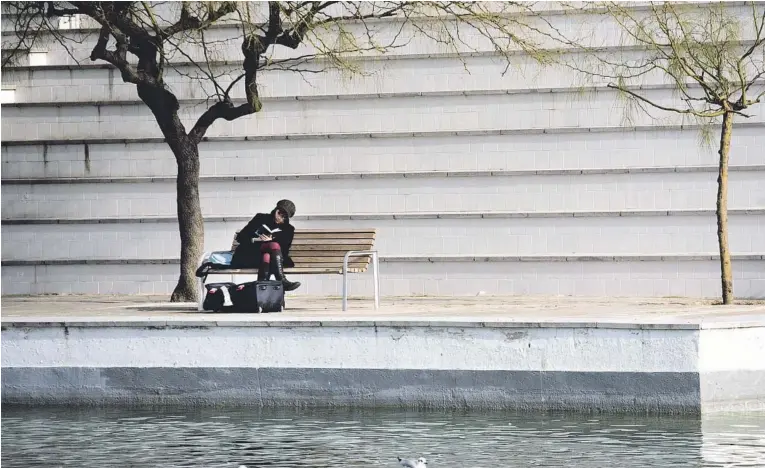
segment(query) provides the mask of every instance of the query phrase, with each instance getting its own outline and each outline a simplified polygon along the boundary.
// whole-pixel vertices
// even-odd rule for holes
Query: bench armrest
[[[351,257],[371,257],[373,270],[374,296],[375,306],[375,310],[379,309],[379,268],[378,264],[379,260],[378,254],[376,250],[366,250],[362,251],[349,251],[344,255],[342,272],[343,276],[343,287],[342,310],[347,311],[348,285],[348,262]]]

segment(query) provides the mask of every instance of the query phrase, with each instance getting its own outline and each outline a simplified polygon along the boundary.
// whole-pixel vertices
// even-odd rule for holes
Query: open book
[[[281,231],[281,229],[277,227],[278,228],[271,229],[266,225],[262,225],[262,228],[258,229],[255,233],[256,237],[258,237],[261,235],[267,235],[272,236],[276,233]]]

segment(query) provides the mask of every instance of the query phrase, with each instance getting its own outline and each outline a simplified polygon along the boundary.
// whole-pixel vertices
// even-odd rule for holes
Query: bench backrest
[[[343,258],[346,252],[351,251],[372,250],[376,234],[376,229],[311,229],[309,230],[296,230],[290,252],[290,256],[295,264],[295,268],[288,268],[288,272],[301,274],[322,273],[338,273],[342,271]],[[349,272],[358,273],[366,271],[370,261],[370,257],[351,257],[349,261]],[[236,238],[235,234],[231,250],[235,250],[238,245]]]

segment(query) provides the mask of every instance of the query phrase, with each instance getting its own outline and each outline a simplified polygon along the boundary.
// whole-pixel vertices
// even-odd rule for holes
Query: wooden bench
[[[376,229],[345,229],[341,230],[324,229],[296,230],[289,254],[296,266],[284,269],[286,275],[343,274],[342,303],[342,311],[347,310],[348,288],[348,273],[366,273],[371,260],[374,286],[374,301],[375,309],[379,309],[379,259],[377,251],[373,250],[376,233]],[[257,274],[257,269],[221,269],[209,271],[208,275],[213,274]],[[201,281],[200,307],[205,292],[204,277]],[[230,250],[234,251],[239,244],[236,240],[237,230]],[[209,257],[210,253],[206,253],[202,261]]]

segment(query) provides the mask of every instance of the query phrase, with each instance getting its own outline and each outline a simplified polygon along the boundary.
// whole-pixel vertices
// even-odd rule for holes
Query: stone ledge
[[[541,218],[634,217],[715,216],[715,209],[694,209],[692,210],[634,210],[612,211],[572,211],[550,212],[533,211],[527,212],[431,212],[385,213],[327,214],[297,215],[292,219],[298,221],[326,221],[379,220],[438,219],[494,219]],[[51,218],[3,219],[1,224],[6,225],[76,224],[129,224],[152,223],[176,223],[178,218],[170,216],[156,216],[154,217],[115,217],[93,218]],[[230,215],[228,216],[205,216],[204,220],[208,223],[249,221],[253,216],[247,215]],[[765,208],[753,208],[749,209],[728,209],[728,215],[735,216],[765,215]]]
[[[716,173],[719,167],[708,165],[698,165],[694,166],[666,166],[644,167],[576,169],[507,170],[424,171],[368,172],[344,173],[312,173],[300,174],[202,176],[198,179],[203,183],[249,181],[314,180],[391,179],[411,178],[488,177],[600,175],[628,174],[702,173]],[[55,177],[2,179],[2,185],[39,185],[115,183],[176,183],[176,177],[154,177]],[[765,165],[731,165],[728,170],[739,172],[752,172],[765,171]]]
[[[485,51],[468,51],[456,53],[452,52],[432,52],[401,54],[360,55],[351,58],[358,62],[407,60],[418,59],[439,59],[485,57],[501,57],[501,54],[493,50]],[[92,69],[118,70],[112,64],[98,62],[98,63],[64,64],[26,65],[9,66],[6,70],[17,72],[52,71],[58,70],[63,71],[94,70]],[[244,60],[212,60],[208,62],[211,67],[231,66],[242,68]],[[197,62],[179,60],[171,62],[174,68],[191,67],[198,67]],[[635,46],[605,46],[613,49],[628,50]],[[318,63],[329,61],[329,59],[319,56],[312,61]],[[526,53],[520,51],[508,51],[507,54],[516,55],[522,55]],[[278,69],[261,68],[260,71],[278,71]],[[78,30],[72,29],[67,31],[72,32]]]
[[[221,319],[220,314],[206,313],[193,314],[193,318],[182,318],[171,316],[158,316],[150,318],[138,316],[91,317],[84,316],[53,320],[45,317],[41,318],[21,316],[2,318],[2,329],[19,328],[89,328],[105,327],[110,328],[133,327],[156,329],[238,327],[279,328],[310,327],[338,327],[343,328],[360,327],[383,328],[525,328],[584,328],[607,329],[663,330],[699,330],[705,327],[702,323],[677,321],[669,323],[607,322],[578,321],[574,320],[537,322],[505,320],[488,321],[464,319],[459,321],[417,317],[409,320],[405,318],[391,319],[367,319],[355,318],[351,320],[341,319],[320,320],[287,318],[282,320],[266,319],[260,314],[237,314],[241,316],[233,319]],[[729,325],[721,324],[714,328],[739,328],[737,322]],[[759,327],[765,325],[764,321],[756,324],[748,323],[745,327]]]
[[[748,328],[765,325],[765,300],[718,308],[716,299],[673,297],[635,297],[543,295],[396,296],[388,295],[382,298],[380,310],[375,310],[370,296],[352,298],[350,311],[341,311],[339,296],[290,296],[286,310],[281,314],[197,313],[197,303],[169,303],[167,295],[54,294],[38,295],[3,296],[2,322],[34,322],[41,326],[60,327],[62,323],[87,322],[119,327],[140,321],[142,325],[161,327],[180,322],[198,325],[231,327],[246,326],[281,326],[286,322],[295,327],[350,326],[357,324],[374,324],[380,326],[398,326],[426,327],[436,323],[454,327],[547,328],[549,323],[604,328],[633,328],[638,325],[668,327],[695,324],[716,328]]]
[[[491,57],[502,58],[506,56],[527,56],[525,51],[520,49],[500,52],[494,50],[450,52],[426,52],[403,54],[356,55],[349,58],[359,62],[378,61],[388,61],[436,58],[434,59],[455,58],[460,59],[476,57]],[[96,63],[64,64],[29,65],[18,65],[6,67],[8,71],[16,71],[25,72],[41,70],[55,70],[74,71],[82,69],[117,69],[113,65],[106,63]],[[614,50],[623,51],[645,51],[646,47],[642,46],[618,44],[608,44],[598,47],[600,51]],[[235,60],[212,60],[208,62],[211,67],[222,66],[233,66],[241,70],[244,60]],[[561,47],[549,47],[544,50],[552,54],[559,53],[579,54],[580,50],[567,46]],[[553,16],[571,14],[571,10],[559,9],[552,9],[539,12],[544,16]],[[364,20],[367,24],[400,21],[400,18],[390,17],[386,18],[372,18]],[[173,68],[188,67],[197,67],[196,62],[179,60],[171,62]],[[98,32],[98,28],[85,28],[68,29],[67,32],[92,33]],[[212,29],[239,27],[231,24],[218,24],[210,26]],[[328,57],[317,57],[310,61],[317,63],[330,62]],[[263,71],[278,71],[278,69],[269,69],[265,60],[261,64]],[[633,6],[632,11],[642,11],[648,7],[639,5]],[[744,2],[732,1],[727,4],[733,6],[747,4]],[[592,9],[591,14],[601,13],[606,10]],[[700,5],[714,4],[713,2],[704,1],[696,3]],[[519,12],[517,16],[526,16],[533,13]],[[743,41],[743,45],[749,45],[751,41]],[[360,20],[349,20],[350,25]]]
[[[557,262],[602,262],[606,263],[625,262],[703,261],[719,260],[719,255],[702,253],[701,254],[611,255],[604,254],[594,255],[525,255],[517,256],[495,255],[418,255],[396,256],[380,256],[380,262],[387,263],[434,263],[457,262],[463,263],[484,262],[507,262],[511,263],[524,262],[546,263]],[[115,259],[101,258],[99,259],[67,259],[45,260],[2,260],[1,265],[5,267],[25,267],[99,265],[173,265],[181,263],[178,258]],[[750,254],[736,254],[730,256],[733,261],[756,261],[765,260],[765,254],[754,253]]]
[[[370,93],[327,94],[307,95],[275,96],[267,96],[260,98],[264,103],[273,102],[348,100],[373,99],[385,99],[419,97],[463,97],[505,95],[535,94],[590,93],[596,93],[600,91],[613,92],[610,87],[604,86],[568,87],[533,88],[530,87],[509,89],[486,89],[427,91]],[[98,106],[98,107],[111,106],[144,105],[143,101],[137,99],[105,101],[93,100],[15,102],[2,105],[11,108],[31,108],[50,107],[54,108],[67,107]],[[646,90],[674,89],[671,85],[661,84],[636,86],[635,89]],[[177,100],[182,104],[197,104],[206,102],[206,99],[186,98]],[[244,103],[247,99],[241,98],[233,98],[232,103]]]
[[[540,322],[518,321],[462,321],[442,320],[435,318],[423,318],[387,320],[372,319],[306,320],[291,319],[277,320],[258,320],[260,315],[245,314],[251,317],[231,320],[221,320],[218,314],[203,312],[194,315],[195,319],[184,319],[170,316],[151,318],[141,316],[131,317],[112,317],[107,320],[103,318],[75,317],[68,319],[37,318],[20,316],[2,318],[2,328],[79,328],[94,327],[125,328],[136,327],[155,329],[233,327],[285,328],[306,327],[334,327],[347,328],[351,327],[394,328],[496,328],[500,329],[517,328],[575,328],[653,330],[706,330],[756,328],[765,327],[765,320],[744,322],[732,320],[728,322],[710,323],[684,322],[677,321],[664,323],[633,322],[551,321]]]
[[[627,255],[524,255],[516,256],[494,255],[441,255],[419,256],[385,256],[380,258],[381,262],[403,263],[410,262],[426,262],[430,263],[457,262],[533,262],[539,263],[554,262],[651,262],[674,261],[704,261],[719,260],[719,255],[713,254],[675,254],[643,255],[639,254]],[[735,254],[731,256],[732,260],[757,261],[765,259],[765,254]]]
[[[320,139],[353,139],[376,138],[401,138],[475,136],[520,135],[575,133],[609,133],[699,130],[701,125],[641,125],[637,126],[568,127],[509,129],[472,130],[458,131],[396,132],[317,133],[277,135],[235,136],[205,137],[202,142],[243,141],[315,140]],[[166,139],[159,137],[149,138],[100,138],[76,139],[4,140],[2,146],[72,145],[117,144],[133,144],[148,143],[153,144],[164,143]],[[756,128],[765,127],[765,122],[742,122],[736,124],[737,128]]]

